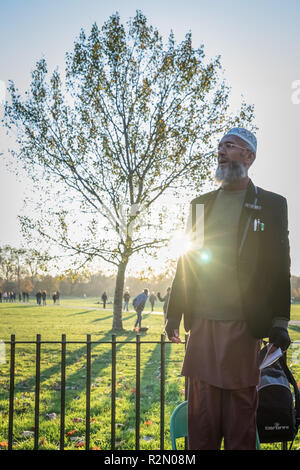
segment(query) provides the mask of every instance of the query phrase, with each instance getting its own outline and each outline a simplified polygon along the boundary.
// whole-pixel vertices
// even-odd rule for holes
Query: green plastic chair
[[[177,450],[176,442],[176,438],[187,437],[188,433],[188,429],[187,406],[187,401],[185,401],[178,405],[174,410],[171,416],[170,425],[170,434],[171,438],[172,450]],[[258,431],[256,431],[256,450],[260,450],[260,443]]]
[[[187,406],[188,401],[185,401],[178,405],[174,410],[171,416],[170,425],[170,431],[172,447],[172,450],[177,450],[176,443],[176,438],[187,437],[188,433],[188,429]]]
[[[260,441],[259,437],[258,430],[256,430],[256,450],[261,450]]]

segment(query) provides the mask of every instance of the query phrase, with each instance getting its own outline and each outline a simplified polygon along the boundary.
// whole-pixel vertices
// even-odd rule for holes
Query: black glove
[[[286,351],[290,345],[291,341],[288,332],[285,328],[281,327],[274,327],[276,326],[272,327],[270,331],[269,338],[270,343],[272,343],[276,346],[281,348],[283,350],[281,351]]]

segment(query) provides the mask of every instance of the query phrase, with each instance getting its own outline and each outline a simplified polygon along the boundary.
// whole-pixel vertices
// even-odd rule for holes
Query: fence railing
[[[113,334],[110,341],[91,341],[91,335],[86,335],[86,341],[67,341],[65,333],[62,336],[61,341],[43,341],[38,333],[35,341],[17,341],[14,334],[9,341],[2,342],[10,347],[9,376],[9,399],[8,422],[8,439],[7,446],[8,450],[13,450],[14,422],[15,382],[16,344],[35,344],[35,378],[34,401],[34,450],[39,450],[40,402],[41,380],[41,344],[59,344],[61,348],[60,355],[60,427],[59,450],[64,450],[65,444],[66,391],[66,362],[67,345],[76,344],[83,344],[86,348],[85,367],[86,371],[85,378],[85,449],[90,450],[91,397],[91,386],[92,370],[91,357],[92,345],[107,344],[111,346],[111,411],[110,450],[116,450],[116,403],[117,395],[116,391],[117,375],[117,344],[135,344],[135,378],[135,450],[140,450],[140,432],[141,410],[140,406],[141,396],[141,344],[155,344],[160,346],[160,450],[164,450],[165,446],[164,438],[165,434],[165,377],[166,373],[165,334],[161,335],[160,341],[152,341],[142,340],[141,336],[137,334],[135,340],[126,341],[118,340],[117,336]],[[187,400],[187,379],[185,379],[184,396]],[[282,442],[282,450],[287,449],[287,442]],[[184,347],[187,342],[187,334],[183,343]],[[185,439],[185,450],[188,443]]]
[[[85,409],[85,449],[90,450],[91,395],[91,379],[92,375],[91,358],[91,346],[97,344],[111,344],[111,450],[115,450],[116,446],[116,385],[117,363],[117,344],[135,344],[136,365],[135,404],[135,449],[140,450],[140,420],[141,380],[141,344],[160,344],[160,450],[164,450],[165,444],[164,440],[165,428],[165,349],[166,342],[165,335],[161,335],[160,341],[150,341],[142,340],[139,334],[134,341],[120,341],[113,333],[111,341],[91,341],[91,335],[87,334],[86,341],[67,341],[65,333],[62,336],[61,341],[42,341],[40,333],[38,334],[35,341],[17,341],[15,335],[11,335],[10,341],[4,341],[5,344],[10,345],[10,357],[9,372],[10,376],[9,393],[8,430],[8,450],[13,450],[14,422],[15,375],[16,344],[35,344],[35,379],[34,402],[34,450],[38,450],[39,446],[40,397],[41,373],[41,344],[61,344],[60,377],[60,435],[59,450],[64,450],[65,442],[66,391],[66,350],[68,344],[86,344]],[[187,384],[185,380],[185,400],[187,396]],[[185,345],[187,341],[187,336],[183,344]]]

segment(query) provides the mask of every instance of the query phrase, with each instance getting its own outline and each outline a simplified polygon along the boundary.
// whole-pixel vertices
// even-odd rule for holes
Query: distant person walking
[[[101,297],[103,302],[103,306],[104,310],[106,308],[106,304],[108,297],[105,291],[102,295],[102,297]]]
[[[47,296],[46,291],[43,291],[42,294],[43,306],[47,305],[46,304],[46,298]]]
[[[42,294],[41,291],[39,291],[36,293],[36,298],[38,306],[39,305],[41,305]]]
[[[157,294],[158,299],[162,302],[164,302],[163,307],[164,319],[164,323],[166,323],[166,315],[168,303],[169,298],[171,289],[169,286],[167,289],[166,295],[162,298],[159,292]]]
[[[136,297],[133,301],[133,306],[137,314],[137,319],[135,323],[134,330],[136,332],[140,331],[141,327],[142,317],[142,313],[144,309],[146,301],[147,301],[149,291],[147,290],[149,289],[144,289],[144,291]]]
[[[149,301],[151,305],[151,311],[153,312],[154,309],[154,305],[157,299],[157,298],[154,293],[153,291],[152,293],[149,297]]]
[[[124,311],[126,310],[128,313],[129,305],[130,295],[128,291],[126,291],[123,296],[124,304]]]

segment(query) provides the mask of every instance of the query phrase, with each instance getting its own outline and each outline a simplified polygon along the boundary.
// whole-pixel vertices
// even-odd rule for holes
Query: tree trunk
[[[125,277],[125,273],[127,265],[127,261],[122,261],[119,266],[118,269],[115,287],[114,299],[113,320],[113,326],[112,324],[113,329],[121,330],[123,329],[122,320],[122,309],[123,293]]]

